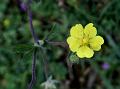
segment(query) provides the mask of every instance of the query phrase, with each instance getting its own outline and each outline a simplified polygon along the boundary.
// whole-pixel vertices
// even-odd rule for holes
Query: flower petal
[[[71,51],[76,52],[80,46],[79,39],[75,38],[71,36],[67,38],[67,42],[69,45]]]
[[[104,43],[104,39],[100,36],[97,36],[95,37],[91,39],[90,39],[89,43],[90,41],[90,46],[93,50],[98,51],[101,49],[101,45]]]
[[[80,24],[76,24],[76,25],[72,27],[70,31],[70,35],[77,38],[82,38],[84,33],[83,32],[83,26]]]
[[[90,37],[88,38],[92,38],[96,36],[97,32],[97,31],[95,27],[93,27],[93,23],[90,23],[86,25],[84,31],[85,36]]]
[[[85,58],[91,58],[93,56],[94,52],[93,50],[86,46],[83,46],[79,48],[77,52],[77,56],[81,58],[87,57]]]

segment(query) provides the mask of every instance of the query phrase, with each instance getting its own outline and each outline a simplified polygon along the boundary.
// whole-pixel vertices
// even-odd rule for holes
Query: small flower
[[[43,89],[57,89],[55,84],[59,82],[60,81],[54,80],[52,80],[52,76],[51,76],[47,79],[48,80],[44,82],[40,85],[43,87],[45,88]]]
[[[93,57],[94,53],[94,51],[99,51],[101,49],[101,45],[104,43],[104,39],[100,36],[95,36],[97,35],[97,31],[95,27],[93,27],[93,23],[90,23],[86,25],[84,29],[83,26],[81,24],[77,24],[71,28],[70,32],[70,36],[67,38],[67,42],[69,45],[69,47],[71,51],[76,53],[78,57],[82,58],[87,57],[85,58],[89,58]]]
[[[108,70],[110,66],[108,63],[104,63],[103,62],[102,67],[104,70]]]
[[[3,23],[5,27],[9,27],[10,25],[10,19],[5,19],[3,22]]]
[[[22,11],[26,11],[27,9],[26,5],[24,4],[26,3],[22,3],[21,2],[20,7]]]

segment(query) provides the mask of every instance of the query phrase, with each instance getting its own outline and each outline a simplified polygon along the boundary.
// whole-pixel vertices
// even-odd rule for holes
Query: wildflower
[[[52,76],[51,76],[47,79],[48,80],[44,82],[40,85],[43,87],[45,88],[43,89],[57,89],[55,85],[55,84],[59,82],[60,81],[54,80],[52,80]]]
[[[10,25],[10,20],[9,19],[5,19],[3,22],[3,23],[5,27],[9,27]]]
[[[104,70],[108,70],[110,66],[108,63],[104,63],[103,62],[102,67]]]
[[[22,11],[26,11],[27,9],[26,5],[24,4],[26,3],[22,3],[20,4],[20,8]]]
[[[86,25],[84,29],[83,26],[81,24],[77,24],[71,28],[70,32],[70,36],[67,38],[67,42],[69,45],[69,47],[71,51],[76,53],[78,57],[83,58],[85,58],[83,57],[89,58],[93,57],[94,53],[94,51],[99,51],[101,49],[101,45],[104,43],[104,39],[100,36],[97,36],[97,31],[95,27],[93,27],[93,23],[90,23]]]

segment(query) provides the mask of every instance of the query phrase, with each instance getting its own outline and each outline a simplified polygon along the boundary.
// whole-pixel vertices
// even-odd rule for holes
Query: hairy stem
[[[30,9],[30,5],[32,1],[33,0],[28,0],[27,7],[26,5],[29,19],[30,29],[30,30],[35,43],[37,43],[39,46],[39,40],[34,30],[32,19],[32,13]],[[32,78],[30,84],[29,83],[28,89],[32,89],[33,86],[36,80],[35,70],[36,68],[36,47],[33,53],[33,57],[32,66]]]
[[[66,42],[58,41],[53,41],[45,40],[45,42],[53,46],[58,46],[62,47],[66,49],[68,49],[68,46]]]
[[[28,89],[32,89],[33,86],[36,80],[36,76],[35,72],[36,66],[36,50],[37,52],[36,48],[33,53],[32,64],[32,78],[30,83],[28,87]]]
[[[70,80],[73,80],[74,77],[73,76],[72,64],[69,59],[70,52],[68,52],[68,54],[66,58],[66,61],[68,69],[69,76]]]
[[[28,4],[27,8],[29,20],[30,28],[31,33],[34,39],[35,43],[39,44],[38,40],[39,42],[39,40],[34,30],[32,19],[32,13],[30,9],[30,5],[32,1],[33,0],[28,0],[28,1],[27,5]]]

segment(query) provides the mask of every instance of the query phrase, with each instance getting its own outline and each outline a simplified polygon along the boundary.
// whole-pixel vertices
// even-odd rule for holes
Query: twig
[[[71,80],[73,80],[74,77],[73,76],[72,64],[69,59],[70,52],[69,51],[66,58],[67,68],[68,66],[68,71],[70,79]]]
[[[91,73],[88,80],[87,89],[91,89],[94,84],[97,74],[96,71],[95,71],[91,72]]]
[[[37,52],[36,48],[33,53],[32,64],[32,78],[28,87],[28,89],[32,89],[33,86],[36,80],[36,76],[35,72],[36,66],[36,50]]]
[[[26,2],[25,5],[27,8],[27,13],[29,18],[30,30],[35,43],[38,45],[40,45],[39,40],[34,30],[32,19],[32,13],[30,9],[30,5],[32,2],[32,0],[28,0],[27,4]],[[30,83],[28,87],[28,89],[32,89],[33,86],[35,82],[36,78],[35,72],[36,66],[36,52],[37,48],[36,47],[33,53],[33,57],[32,61],[33,59],[32,64],[32,78]],[[41,47],[40,47],[42,52],[41,53],[43,52],[44,55],[42,55],[41,55],[43,60],[44,66],[44,68],[46,79],[48,78],[48,66],[46,65],[48,65],[46,60],[48,59],[45,58],[44,60],[44,56],[46,57],[45,52],[45,50]],[[18,0],[18,2],[23,3],[19,0]]]
[[[32,22],[32,13],[30,9],[30,4],[32,1],[33,0],[28,0],[28,6],[29,4],[28,9],[28,13],[30,26],[31,32],[35,42],[36,43],[39,45],[39,40],[36,34],[35,34]],[[41,55],[43,60],[44,65],[44,69],[46,78],[47,80],[48,74],[48,69],[47,64],[47,60],[48,59],[44,58],[44,55],[45,53],[43,48],[41,46],[41,50],[44,52],[41,52],[43,55]]]
[[[39,45],[39,40],[34,30],[32,19],[32,13],[30,9],[30,5],[32,1],[33,0],[28,0],[27,4],[26,5],[29,19],[30,29],[31,33],[35,43]],[[36,47],[33,53],[33,57],[32,66],[32,78],[30,83],[28,87],[28,89],[32,89],[33,86],[35,82],[36,78],[35,72],[36,66]]]
[[[66,42],[58,41],[53,41],[45,40],[45,42],[51,45],[56,46],[60,46],[64,48],[68,49],[68,46]]]
[[[34,30],[32,19],[32,13],[30,9],[30,5],[32,1],[33,0],[28,0],[28,1],[27,5],[28,4],[27,8],[29,20],[30,28],[31,33],[34,39],[35,43],[39,44],[39,40]]]
[[[30,30],[34,39],[35,43],[38,43],[36,44],[40,45],[39,40],[36,34],[35,33],[33,26],[32,19],[32,13],[30,9],[30,5],[32,1],[33,0],[28,0],[28,13],[30,26]],[[48,78],[48,66],[47,59],[45,53],[45,51],[41,45],[40,49],[42,49],[39,51],[43,51],[40,53],[44,54],[40,56],[42,56],[42,58],[44,65],[44,69],[45,73],[44,71],[46,79]],[[44,57],[45,57],[45,58],[44,59]]]

